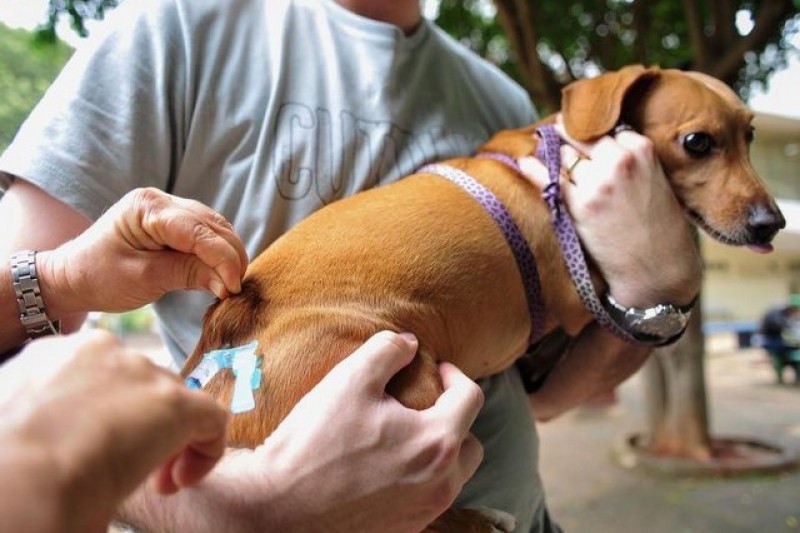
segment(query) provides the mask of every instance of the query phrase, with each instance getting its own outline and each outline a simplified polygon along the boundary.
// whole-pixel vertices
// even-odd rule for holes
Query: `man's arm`
[[[646,361],[651,349],[646,347],[631,345],[614,336],[594,321],[582,331],[570,344],[566,352],[548,375],[541,388],[529,396],[529,402],[537,421],[548,421],[582,404],[596,395],[611,390],[636,372]]]
[[[44,250],[52,249],[73,238],[89,227],[91,221],[77,211],[28,182],[18,179],[13,181],[0,202],[0,226],[8,230],[0,233],[0,355],[21,344],[28,338],[19,320],[20,313],[12,285],[9,261],[11,254],[21,249]],[[50,318],[62,320],[62,331],[69,332],[78,330],[86,315],[60,316],[57,299],[48,298],[49,289],[47,275],[43,271],[40,283]]]
[[[36,255],[36,271],[48,315],[52,320],[69,319],[68,330],[78,327],[86,311],[121,312],[137,308],[154,301],[167,292],[180,289],[206,289],[221,298],[239,291],[247,262],[244,246],[230,223],[210,208],[198,202],[173,196],[152,188],[134,189],[113,205],[92,225],[80,232],[86,218],[25,182],[20,181],[10,189],[8,198],[0,202],[0,220],[11,220],[10,227],[21,227],[28,212],[53,211],[42,217],[55,230],[52,234],[12,232],[2,246],[8,253],[23,248],[43,251]],[[0,276],[0,303],[4,319],[0,331],[2,352],[25,341],[7,263]],[[76,230],[81,234],[54,249],[47,248],[60,239],[67,240]]]
[[[579,156],[585,160],[575,165],[563,187],[564,197],[582,242],[606,280],[610,294],[625,306],[645,308],[664,303],[686,305],[698,295],[701,279],[701,263],[690,226],[658,161],[651,141],[635,132],[625,131],[613,137],[605,137],[590,145],[574,142],[562,129],[561,133],[571,144],[561,149],[564,161],[572,161]],[[650,352],[648,347],[634,346],[617,338],[596,323],[591,323],[577,337],[539,390],[529,398],[537,419],[548,420],[619,384],[641,367]],[[543,186],[546,176],[540,164],[531,160],[520,160],[521,164],[531,179]]]

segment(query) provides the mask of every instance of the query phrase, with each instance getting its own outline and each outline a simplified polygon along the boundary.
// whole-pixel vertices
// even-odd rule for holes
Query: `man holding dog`
[[[76,54],[0,162],[0,169],[14,177],[0,208],[0,220],[13,230],[0,250],[6,254],[22,249],[49,250],[81,232],[107,208],[135,187],[153,186],[210,206],[235,226],[249,255],[254,255],[292,225],[329,201],[407,175],[426,162],[471,152],[494,131],[528,125],[535,116],[525,93],[496,69],[466,51],[421,17],[418,1],[217,1],[154,0],[120,6],[108,31]],[[563,193],[584,244],[597,261],[616,299],[627,306],[646,307],[665,302],[684,304],[694,299],[699,283],[699,264],[687,229],[668,222],[679,209],[647,140],[630,131],[589,146],[577,146],[581,156]],[[270,502],[270,469],[259,450],[228,455],[198,486],[163,500],[144,486],[125,504],[123,516],[145,530],[218,531],[217,524],[269,523],[273,530],[347,530],[414,531],[447,506],[459,487],[431,502],[431,484],[410,485],[398,515],[372,515],[360,501],[383,501],[390,492],[372,476],[355,477],[355,491],[337,492],[331,469],[306,455],[306,474],[294,480],[286,474],[277,485],[292,494],[271,509],[279,516],[307,520],[286,527],[264,518],[263,502]],[[487,402],[472,430],[483,443],[487,459],[460,495],[460,505],[497,507],[518,516],[518,531],[559,531],[547,514],[535,459],[536,437],[519,376],[514,369],[480,382]],[[551,418],[624,379],[644,362],[647,350],[628,346],[595,325],[588,326],[531,400],[539,418]],[[166,294],[157,305],[168,345],[179,361],[193,347],[207,297],[186,292]],[[303,432],[325,444],[323,428],[291,424],[266,441],[287,446]],[[221,296],[238,289],[230,274],[208,272],[202,286]],[[346,472],[401,459],[362,450],[360,461],[335,471]],[[464,473],[475,457],[468,438],[460,449]],[[322,383],[298,408],[325,401]],[[544,171],[535,161],[520,162],[536,180]],[[468,392],[462,388],[461,405],[471,405]],[[447,368],[451,381],[458,384],[456,370]],[[36,212],[36,225],[22,223]]]

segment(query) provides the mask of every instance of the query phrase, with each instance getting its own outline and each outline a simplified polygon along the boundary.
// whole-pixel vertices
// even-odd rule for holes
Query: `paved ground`
[[[621,468],[611,460],[611,449],[622,437],[641,430],[641,382],[634,378],[618,390],[618,404],[606,409],[583,409],[540,427],[542,472],[552,514],[568,533],[770,533],[800,530],[800,472],[733,479],[667,479]],[[720,350],[706,358],[712,434],[747,436],[800,451],[800,387],[776,385],[773,373],[763,353],[757,350],[732,351]]]

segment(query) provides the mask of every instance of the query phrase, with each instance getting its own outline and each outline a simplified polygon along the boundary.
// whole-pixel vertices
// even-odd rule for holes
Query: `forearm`
[[[19,319],[20,313],[12,283],[9,263],[7,260],[0,262],[0,360],[4,359],[2,355],[19,346],[28,338]]]
[[[24,249],[41,250],[52,250],[81,233],[91,222],[76,210],[33,185],[21,179],[15,179],[0,201],[0,227],[5,228],[0,237],[0,357],[12,349],[21,345],[27,338],[19,319],[20,314],[11,280],[9,259],[13,253]],[[51,319],[61,318],[63,331],[73,331],[78,329],[83,320],[84,314],[58,316],[57,306],[62,304],[62,298],[49,287],[47,273],[43,267],[42,291]],[[35,223],[31,222],[30,213],[36,213]]]
[[[614,388],[636,372],[645,362],[651,350],[647,348],[628,344],[614,336],[596,323],[592,323],[575,339],[564,356],[553,369],[540,389],[529,397],[533,412],[537,420],[544,421],[552,419],[581,404],[596,395]]]
[[[175,523],[173,516],[176,512],[173,500],[182,497],[181,491],[168,499],[158,494],[145,483],[136,489],[120,506],[117,513],[117,520],[125,524],[133,527],[138,531],[153,533],[157,533],[161,531],[179,531],[173,527]]]
[[[186,532],[199,533],[231,530],[245,532],[257,530],[247,518],[252,510],[247,504],[247,473],[240,472],[229,455],[221,462],[208,476],[195,486],[182,489],[178,493],[167,496],[157,493],[149,483],[142,483],[117,509],[117,520],[133,527],[138,531],[150,533],[175,533]],[[264,497],[263,506],[259,505],[263,510],[266,517],[271,503]],[[257,493],[263,498],[263,486],[248,492]],[[274,530],[268,527],[257,528],[266,531]]]
[[[57,273],[57,268],[47,260],[48,252],[37,253],[36,263],[38,280],[48,317],[53,321],[60,321],[62,332],[67,333],[73,332],[79,329],[85,318],[88,309],[82,310],[70,309],[63,304],[72,299],[60,288]],[[28,338],[20,319],[21,314],[13,284],[11,270],[10,257],[0,262],[0,361],[3,355],[22,345]]]

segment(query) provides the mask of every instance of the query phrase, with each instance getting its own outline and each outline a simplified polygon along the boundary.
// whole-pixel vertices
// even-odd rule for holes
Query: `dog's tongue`
[[[747,246],[748,248],[757,253],[764,254],[769,253],[773,251],[773,247],[771,244],[761,245],[752,244]]]

